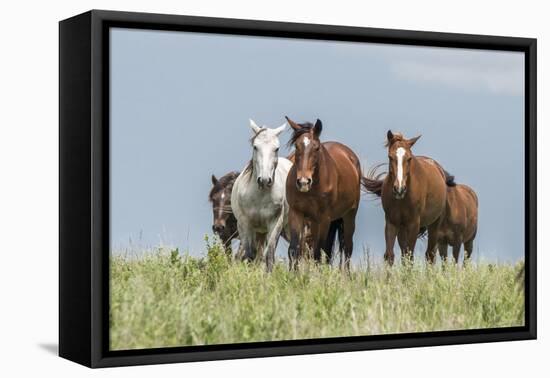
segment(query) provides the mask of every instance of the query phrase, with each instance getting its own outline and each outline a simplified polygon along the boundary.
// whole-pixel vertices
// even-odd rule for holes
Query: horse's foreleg
[[[433,264],[435,261],[437,244],[439,236],[439,220],[433,224],[428,227],[428,243],[425,255],[428,263]]]
[[[420,226],[420,219],[411,223],[405,228],[405,235],[404,233],[405,243],[404,241],[405,247],[402,251],[402,262],[407,264],[407,263],[412,265],[414,261],[414,252],[416,244],[418,237]]]
[[[397,234],[397,228],[386,218],[385,229],[385,237],[386,249],[384,255],[384,259],[386,263],[390,266],[392,266],[394,262],[394,247],[395,241]]]
[[[279,218],[270,226],[270,230],[267,237],[266,254],[265,252],[266,262],[266,268],[268,272],[271,272],[273,268],[275,257],[275,252],[278,242],[280,236],[283,228],[283,214],[281,214]]]
[[[239,234],[241,239],[241,243],[239,248],[241,251],[243,261],[251,261],[256,257],[256,252],[255,232],[248,230],[244,222],[239,222],[238,226],[239,230]]]
[[[255,261],[260,262],[262,262],[264,258],[265,250],[266,239],[267,235],[265,234],[259,233],[255,233]]]
[[[439,254],[443,262],[446,262],[448,257],[448,244],[442,241],[441,241],[439,242],[438,243],[438,248]]]
[[[467,264],[471,257],[473,250],[473,243],[474,239],[472,238],[464,243],[464,250],[465,248],[464,257],[464,264]]]
[[[345,258],[344,263],[344,267],[349,274],[350,268],[351,260],[353,249],[353,237],[355,229],[355,218],[357,210],[358,209],[354,209],[346,214],[343,218],[344,247],[344,254]]]
[[[461,243],[459,242],[460,243],[456,243],[452,246],[453,248],[453,256],[455,264],[458,264],[458,262],[460,251]]]
[[[403,265],[412,261],[412,254],[409,249],[409,241],[408,236],[407,229],[402,227],[398,230],[397,237],[398,243],[400,247],[401,251],[401,261]]]
[[[325,244],[330,225],[330,219],[320,219],[318,222],[312,221],[310,226],[311,228],[311,232],[314,245],[313,250],[313,257],[316,262],[322,262],[322,256],[321,251]]]

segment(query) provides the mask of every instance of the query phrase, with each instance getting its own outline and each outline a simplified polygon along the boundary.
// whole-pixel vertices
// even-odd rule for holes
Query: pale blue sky
[[[494,261],[515,261],[524,257],[524,57],[522,53],[272,38],[121,29],[111,29],[111,249],[145,248],[161,244],[176,246],[195,255],[203,253],[204,235],[211,232],[212,213],[207,198],[212,173],[220,176],[231,170],[241,170],[250,157],[248,118],[253,118],[258,124],[276,127],[283,124],[285,114],[298,121],[323,120],[323,141],[335,140],[350,146],[362,160],[364,169],[388,159],[383,144],[387,129],[401,132],[410,137],[423,134],[413,149],[416,154],[431,156],[457,177],[455,181],[470,185],[478,193],[480,204],[478,236],[474,245],[474,257]],[[380,203],[365,195],[358,213],[354,256],[362,255],[362,246],[368,246],[376,259],[381,258],[384,248],[384,216]],[[287,243],[281,241],[277,256],[286,256]],[[417,244],[416,256],[423,256],[425,242]],[[290,131],[281,136],[282,145],[286,144]],[[281,147],[283,157],[290,151]]]

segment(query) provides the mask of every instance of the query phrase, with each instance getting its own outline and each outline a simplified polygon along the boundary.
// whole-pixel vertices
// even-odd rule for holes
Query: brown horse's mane
[[[214,194],[224,189],[229,186],[232,186],[235,181],[239,175],[239,172],[235,171],[233,171],[228,173],[222,177],[218,179],[217,183],[212,188],[209,193],[208,197],[210,202],[212,202]]]
[[[313,129],[314,125],[310,122],[306,122],[304,123],[298,123],[298,125],[302,127],[299,129],[294,129],[293,133],[290,139],[287,144],[288,148],[289,147],[293,146],[301,135],[308,133]]]

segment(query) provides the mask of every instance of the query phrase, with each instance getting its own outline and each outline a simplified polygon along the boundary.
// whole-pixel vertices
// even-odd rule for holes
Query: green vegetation
[[[139,257],[111,257],[111,298],[110,315],[111,350],[311,338],[516,326],[524,325],[523,281],[520,270],[523,264],[509,265],[472,264],[462,269],[453,265],[428,267],[421,260],[412,267],[397,266],[388,269],[381,265],[363,269],[356,267],[349,276],[334,267],[304,263],[297,272],[289,272],[285,262],[278,262],[272,274],[267,274],[263,264],[247,264],[229,260],[219,245],[207,246],[207,256],[201,259],[180,255],[178,251],[157,250]]]

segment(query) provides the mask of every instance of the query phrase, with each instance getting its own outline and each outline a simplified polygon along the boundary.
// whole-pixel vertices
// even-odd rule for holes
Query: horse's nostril
[[[273,181],[272,178],[268,178],[267,183],[269,184],[267,185],[271,185]]]
[[[259,177],[257,178],[257,182],[260,186],[262,184],[262,180],[261,177]]]
[[[298,179],[297,178],[296,183],[299,187],[301,184],[301,183],[300,179]]]
[[[312,182],[312,179],[310,178],[307,179],[307,183],[309,186]]]
[[[215,225],[214,224],[213,229],[215,233],[219,233],[223,232],[223,231],[225,227],[222,225]]]

